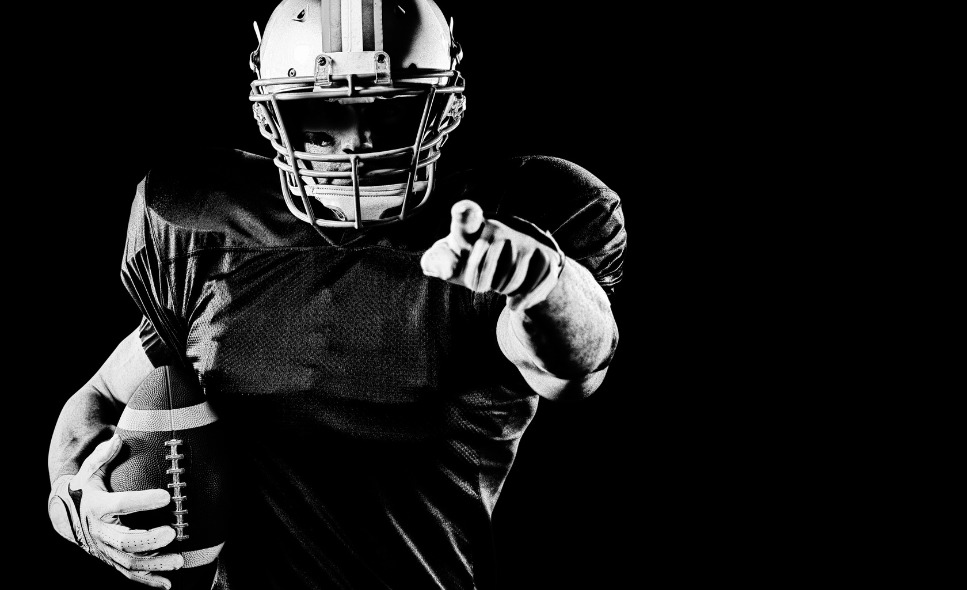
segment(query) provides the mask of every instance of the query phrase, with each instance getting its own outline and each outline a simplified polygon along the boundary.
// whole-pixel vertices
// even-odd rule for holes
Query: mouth
[[[335,172],[350,173],[352,169],[351,165],[347,164],[331,164],[316,162],[311,162],[311,169],[321,172]],[[314,178],[316,184],[343,186],[350,186],[353,184],[351,176],[346,178]],[[360,186],[367,183],[362,177],[363,164],[360,162],[358,166],[358,172],[360,175]]]
[[[357,168],[358,182],[360,186],[377,186],[406,183],[409,176],[410,158],[405,155],[389,158],[381,158],[376,162],[357,160]],[[345,177],[335,178],[314,178],[314,184],[348,187],[353,186],[352,171],[352,164],[348,162],[317,161],[303,162],[303,166],[318,172],[342,173]],[[419,171],[415,180],[420,180],[424,178],[424,172]]]
[[[376,174],[369,176],[366,175],[361,162],[358,167],[358,181],[360,186],[375,186],[406,182],[408,174],[404,172],[389,174]],[[352,186],[353,182],[352,177],[346,178],[319,178],[315,180],[319,184],[327,184],[337,186]],[[332,172],[351,172],[351,167],[347,167],[331,168],[326,171]]]

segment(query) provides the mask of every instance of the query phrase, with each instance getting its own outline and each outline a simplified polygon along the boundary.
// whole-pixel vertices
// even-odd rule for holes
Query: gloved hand
[[[116,569],[129,579],[154,587],[170,589],[170,580],[149,572],[156,571],[169,571],[181,568],[185,562],[180,554],[160,554],[156,551],[169,544],[175,537],[175,530],[168,525],[146,530],[131,529],[120,524],[118,516],[135,512],[161,508],[170,504],[170,493],[161,489],[120,492],[108,492],[104,482],[105,468],[117,455],[121,447],[121,439],[116,435],[109,440],[100,443],[85,460],[75,476],[63,476],[56,481],[48,502],[48,511],[55,529],[62,536]]]
[[[523,311],[543,301],[555,286],[563,268],[564,257],[550,236],[527,222],[532,232],[543,234],[546,240],[541,241],[500,221],[485,218],[479,205],[469,200],[463,200],[453,205],[450,234],[435,243],[421,258],[421,266],[425,275],[440,278],[478,292],[494,291],[507,296],[507,306],[513,311]]]

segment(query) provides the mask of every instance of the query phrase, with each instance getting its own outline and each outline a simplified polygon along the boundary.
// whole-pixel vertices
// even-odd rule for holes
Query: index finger
[[[451,218],[450,233],[447,238],[449,246],[458,254],[463,251],[469,251],[479,235],[484,221],[483,212],[480,206],[473,201],[465,199],[454,204],[451,210]]]

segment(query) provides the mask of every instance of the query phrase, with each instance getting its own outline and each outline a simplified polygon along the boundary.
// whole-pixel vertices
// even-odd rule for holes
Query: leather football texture
[[[123,443],[121,451],[110,466],[105,478],[110,491],[125,491],[161,488],[171,493],[172,502],[164,508],[119,516],[121,523],[129,528],[146,529],[168,524],[176,530],[176,539],[158,552],[181,552],[185,561],[184,567],[174,572],[157,572],[172,581],[173,590],[210,590],[217,566],[217,557],[225,542],[225,522],[223,494],[226,490],[223,438],[218,419],[208,403],[194,373],[179,366],[163,366],[153,370],[133,394],[121,416],[116,429]]]

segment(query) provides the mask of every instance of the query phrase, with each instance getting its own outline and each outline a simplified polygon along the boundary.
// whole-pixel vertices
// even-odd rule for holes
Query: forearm
[[[583,397],[590,394],[600,385],[618,343],[618,332],[607,296],[588,270],[573,260],[567,260],[557,284],[544,301],[524,311],[515,312],[505,307],[498,324],[498,341],[505,355],[513,362],[538,393],[550,398]]]
[[[54,428],[48,453],[48,467],[49,477],[52,485],[60,477],[76,473],[81,463],[97,444],[111,437],[123,407],[120,403],[101,393],[90,383],[83,387],[68,400],[62,409]]]
[[[151,370],[152,366],[141,345],[137,329],[122,340],[98,371],[86,384],[69,399],[62,409],[55,426],[48,453],[48,466],[49,476],[52,484],[60,477],[76,473],[80,464],[98,443],[110,437],[128,399],[137,386]]]

